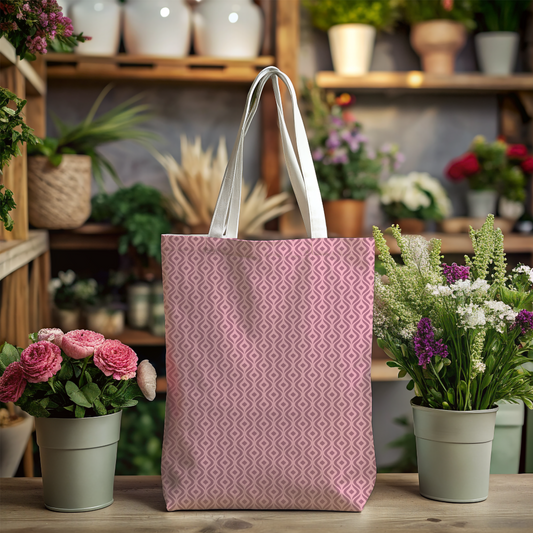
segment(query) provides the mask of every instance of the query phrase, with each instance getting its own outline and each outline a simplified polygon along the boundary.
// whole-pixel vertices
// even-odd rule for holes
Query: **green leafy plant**
[[[477,0],[402,0],[403,19],[411,25],[432,20],[449,20],[461,23],[469,30],[473,30],[476,26],[474,18],[478,3]]]
[[[13,192],[7,189],[3,193],[4,186],[0,184],[0,220],[4,227],[8,231],[12,231],[14,223],[12,218],[8,213],[16,208],[16,204],[13,199]]]
[[[119,253],[126,254],[130,246],[134,247],[140,255],[145,254],[161,263],[161,235],[171,231],[171,223],[164,206],[164,198],[161,192],[154,188],[138,183],[129,188],[123,188],[110,195],[103,193],[96,195],[92,200],[92,218],[96,221],[107,221],[126,230],[126,234],[121,237],[119,244]]]
[[[83,122],[74,126],[67,125],[57,117],[53,117],[54,121],[59,133],[59,137],[46,137],[42,143],[29,149],[29,155],[45,155],[53,166],[60,166],[64,154],[79,154],[91,156],[93,174],[100,190],[104,191],[104,169],[108,172],[118,185],[123,185],[116,171],[109,161],[97,150],[101,146],[115,141],[132,140],[150,149],[148,141],[156,139],[156,135],[148,131],[137,128],[139,124],[146,122],[150,117],[148,105],[133,105],[142,98],[139,94],[96,118],[96,114],[102,102],[113,86],[108,85],[100,94]]]
[[[398,0],[304,0],[303,4],[310,12],[314,26],[321,30],[326,31],[334,25],[354,23],[365,24],[373,26],[378,30],[387,29],[391,29],[399,16],[398,4]]]
[[[88,306],[95,305],[98,294],[98,288],[96,280],[92,279],[79,279],[75,272],[71,270],[67,270],[66,272],[60,271],[57,278],[51,279],[49,283],[49,290],[55,306],[59,309],[71,310]]]
[[[13,402],[28,414],[38,417],[77,418],[100,416],[117,412],[125,408],[135,406],[138,402],[136,398],[143,397],[153,400],[156,381],[155,371],[147,360],[137,365],[138,357],[132,349],[116,340],[105,340],[103,335],[85,330],[75,330],[65,334],[59,329],[45,329],[30,335],[31,344],[24,350],[5,343],[0,346],[0,402]]]
[[[428,242],[422,236],[403,236],[397,226],[392,226],[392,233],[399,246],[404,265],[398,265],[392,257],[381,231],[374,227],[376,246],[386,271],[386,279],[375,277],[374,328],[378,343],[392,360],[386,364],[399,370],[398,377],[411,376],[407,388],[415,392],[417,404],[432,408],[463,411],[488,409],[501,400],[515,402],[520,398],[528,407],[533,408],[533,372],[524,369],[524,365],[533,361],[532,269],[522,264],[507,277],[502,231],[494,228],[494,216],[490,214],[481,229],[469,232],[475,256],[465,258],[466,266],[441,264],[441,241],[435,238]]]
[[[400,450],[401,454],[400,458],[394,463],[385,467],[379,468],[379,473],[414,473],[418,472],[417,464],[416,441],[413,424],[404,416],[394,419],[395,423],[405,429],[405,434],[389,443],[388,447]]]
[[[517,32],[520,26],[521,21],[526,11],[530,8],[531,4],[530,0],[481,0],[478,4],[478,30],[484,32],[493,32],[500,31]]]
[[[403,161],[403,155],[399,153],[397,145],[387,144],[377,151],[370,147],[366,136],[362,134],[362,127],[348,107],[353,103],[353,98],[347,94],[342,94],[336,98],[331,94],[325,93],[312,84],[306,84],[303,96],[308,108],[309,138],[316,172],[323,200],[335,200],[344,199],[365,200],[370,194],[379,190],[379,177],[384,167],[395,168]]]

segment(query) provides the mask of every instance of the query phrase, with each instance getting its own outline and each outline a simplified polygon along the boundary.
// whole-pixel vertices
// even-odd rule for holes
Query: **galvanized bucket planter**
[[[503,401],[498,403],[499,409],[496,418],[496,424],[492,450],[490,474],[518,474],[522,443],[522,433],[525,417],[525,407],[523,402],[519,399],[518,404],[515,404]]]
[[[121,411],[116,413],[104,416],[79,419],[43,418],[36,418],[36,434],[40,452],[45,506],[50,510],[62,512],[80,512],[96,510],[113,504],[113,490],[118,440],[120,436]]]
[[[417,405],[415,400],[410,401],[413,409],[414,428],[416,439],[419,479],[419,489],[421,495],[434,500],[456,503],[470,503],[484,501],[488,496],[492,443],[494,436],[496,414],[498,407],[492,409],[476,411],[454,411],[428,408]]]

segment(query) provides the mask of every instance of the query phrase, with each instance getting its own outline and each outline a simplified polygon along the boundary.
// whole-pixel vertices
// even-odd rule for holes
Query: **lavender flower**
[[[331,131],[329,134],[328,138],[325,143],[327,148],[331,149],[335,149],[341,146],[341,140],[337,131]]]
[[[337,127],[342,127],[344,124],[342,119],[336,116],[332,115],[330,118],[333,125]]]
[[[517,315],[514,323],[511,327],[511,329],[515,329],[518,326],[521,330],[521,334],[524,335],[533,329],[533,312],[525,310],[521,310]]]
[[[445,358],[448,356],[448,351],[447,347],[442,340],[435,340],[435,335],[429,318],[422,318],[419,322],[417,328],[417,332],[413,339],[415,349],[415,353],[419,359],[419,365],[425,368],[434,356],[439,356]]]
[[[442,264],[443,273],[446,279],[449,284],[453,284],[460,280],[468,280],[469,276],[470,267],[466,266],[458,266],[455,262],[451,264],[453,265]]]
[[[339,148],[341,149],[334,150],[334,151],[331,155],[331,163],[336,164],[347,164],[348,162],[348,156],[345,148]]]
[[[314,161],[321,161],[324,157],[324,151],[320,148],[316,148],[312,153],[312,157]]]
[[[347,130],[343,132],[342,131],[341,137],[348,145],[350,149],[352,152],[356,152],[358,150],[360,143],[358,137],[359,134],[356,132],[353,133]]]

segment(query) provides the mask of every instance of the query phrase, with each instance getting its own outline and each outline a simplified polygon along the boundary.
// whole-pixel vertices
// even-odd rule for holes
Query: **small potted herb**
[[[391,29],[399,15],[397,7],[398,3],[392,0],[304,0],[304,5],[310,12],[313,24],[319,29],[328,32],[332,58],[335,71],[341,75],[359,75],[366,74],[370,67],[373,53],[376,30]]]
[[[393,222],[399,225],[403,232],[407,234],[418,234],[424,231],[425,221],[439,221],[451,215],[451,204],[445,190],[437,179],[432,177],[428,173],[418,172],[412,172],[405,176],[392,176],[380,186],[380,200],[383,209]]]
[[[157,137],[152,133],[136,127],[150,118],[147,105],[135,105],[141,96],[135,96],[96,118],[96,113],[112,86],[107,86],[98,97],[84,121],[74,126],[68,125],[55,116],[54,120],[59,137],[46,137],[41,143],[29,149],[28,170],[29,220],[35,227],[50,229],[72,229],[80,226],[89,218],[91,211],[91,169],[100,190],[104,190],[104,171],[107,171],[117,184],[122,185],[119,176],[109,160],[99,152],[99,148],[108,143],[126,140],[131,140],[148,147],[148,141]]]
[[[403,3],[404,20],[411,25],[411,33],[410,37],[412,48],[421,56],[423,71],[433,74],[449,75],[454,73],[456,55],[466,45],[466,31],[475,29],[474,12],[476,4],[475,0],[408,0]]]
[[[484,74],[501,75],[508,75],[512,73],[516,64],[519,40],[518,30],[522,19],[526,11],[530,8],[531,4],[530,0],[515,0],[511,1],[493,0],[484,0],[479,2],[478,27],[480,31],[475,37],[475,46],[480,69]]]

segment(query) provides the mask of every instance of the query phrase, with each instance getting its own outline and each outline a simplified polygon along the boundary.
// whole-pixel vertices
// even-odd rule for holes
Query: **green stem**
[[[82,387],[82,383],[85,376],[85,372],[90,358],[92,356],[89,356],[85,358],[80,376],[78,387],[80,388]]]

